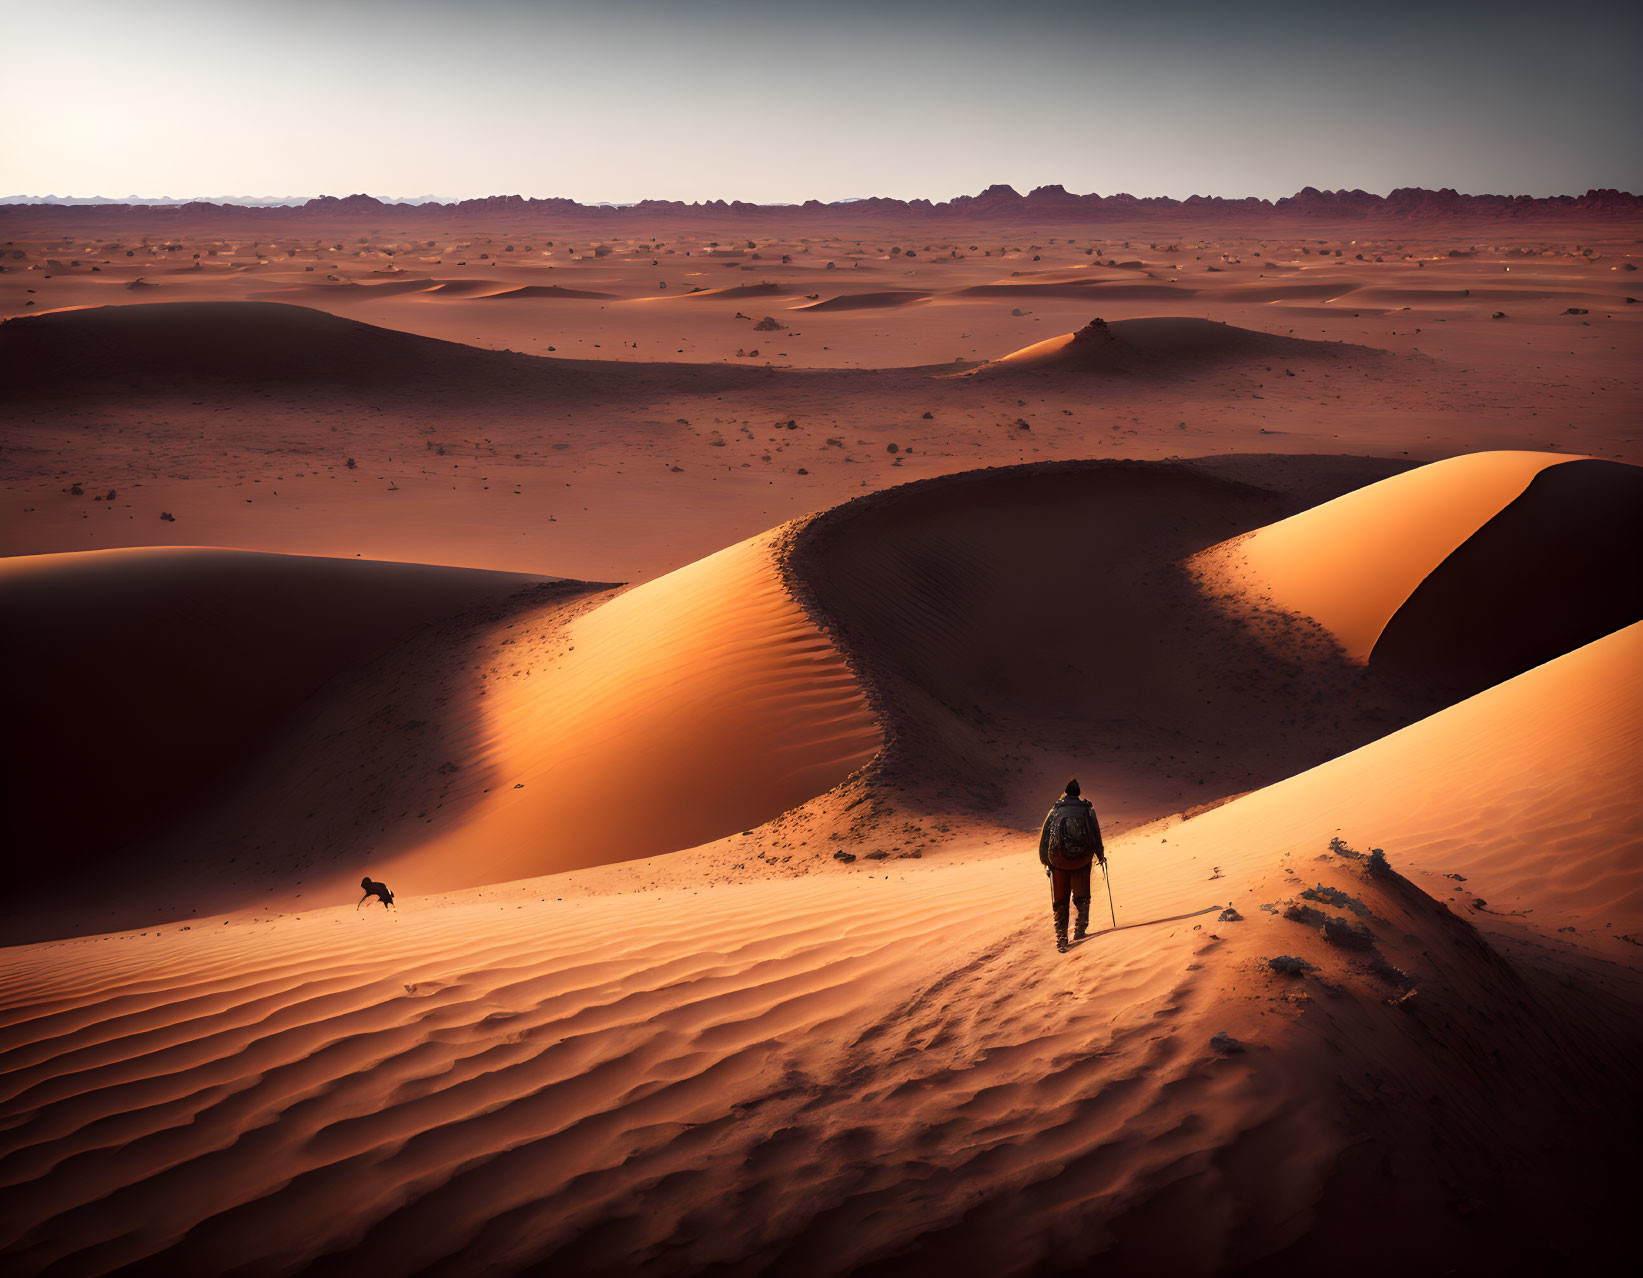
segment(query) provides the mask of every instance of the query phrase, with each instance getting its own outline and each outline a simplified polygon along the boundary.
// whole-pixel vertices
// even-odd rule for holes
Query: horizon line
[[[701,207],[732,205],[774,209],[824,207],[869,203],[936,207],[987,198],[1028,200],[1044,197],[1074,201],[1119,200],[1174,205],[1200,202],[1278,205],[1305,197],[1350,197],[1388,200],[1399,194],[1428,194],[1468,200],[1552,201],[1579,200],[1598,195],[1639,199],[1639,193],[1612,187],[1589,187],[1583,192],[1567,191],[1549,195],[1502,192],[1464,192],[1452,187],[1397,186],[1381,191],[1355,187],[1323,188],[1307,185],[1284,197],[1195,193],[1188,196],[1138,195],[1127,191],[1074,193],[1059,183],[1042,184],[1023,193],[1006,183],[997,183],[974,194],[962,193],[939,199],[929,197],[857,196],[825,200],[815,197],[800,201],[763,201],[721,197],[705,200],[686,200],[664,196],[649,196],[633,201],[584,200],[562,195],[528,195],[518,192],[495,192],[483,195],[379,195],[358,190],[341,196],[327,194],[147,196],[134,193],[123,196],[18,193],[0,196],[0,207],[81,207],[99,205],[135,207],[172,207],[190,204],[300,209],[317,202],[358,202],[369,200],[387,206],[419,207],[431,204],[450,208],[461,204],[502,201],[571,203],[586,208],[630,209],[650,205]]]

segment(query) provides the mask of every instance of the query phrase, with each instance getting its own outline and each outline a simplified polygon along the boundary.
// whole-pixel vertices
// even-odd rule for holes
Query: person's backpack
[[[1083,802],[1055,806],[1049,833],[1049,852],[1068,860],[1077,860],[1092,855],[1094,845],[1090,835],[1089,807]]]

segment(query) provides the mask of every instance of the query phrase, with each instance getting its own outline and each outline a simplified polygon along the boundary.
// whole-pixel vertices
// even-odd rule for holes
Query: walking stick
[[[1107,869],[1107,865],[1104,860],[1102,863],[1103,877],[1107,887],[1109,896],[1109,909],[1112,916],[1112,921],[1114,929],[1116,929],[1116,916],[1115,909],[1113,905],[1111,885]]]

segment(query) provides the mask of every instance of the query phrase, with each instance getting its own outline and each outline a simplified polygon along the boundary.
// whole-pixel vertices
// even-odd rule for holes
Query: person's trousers
[[[1065,949],[1070,912],[1069,903],[1077,907],[1077,934],[1082,938],[1088,925],[1092,863],[1075,869],[1062,869],[1050,865],[1053,916],[1056,937],[1061,948]]]
[[[1091,894],[1091,876],[1094,862],[1077,869],[1061,869],[1051,866],[1052,905],[1064,907],[1070,899],[1087,901]]]

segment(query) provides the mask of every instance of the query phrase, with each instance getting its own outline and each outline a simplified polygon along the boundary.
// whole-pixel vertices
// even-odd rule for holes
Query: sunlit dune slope
[[[1371,651],[1370,666],[1407,678],[1425,680],[1452,695],[1477,691],[1643,618],[1643,467],[1596,459],[1579,459],[1540,471],[1521,494],[1491,518],[1425,577],[1390,619]]]
[[[370,661],[434,621],[533,586],[543,579],[511,573],[180,547],[0,558],[0,664],[11,673],[0,693],[0,716],[12,746],[0,789],[0,839],[13,853],[10,865],[14,892],[38,881],[103,868],[134,840],[164,827],[255,757],[301,705],[329,681]]]
[[[1347,354],[1363,356],[1376,354],[1367,348],[1281,336],[1196,318],[1158,317],[1107,322],[1097,319],[1078,331],[1053,337],[1006,355],[968,371],[964,376],[993,377],[1030,373],[1112,373],[1148,370],[1160,372],[1187,372],[1255,359],[1335,359]]]
[[[1309,617],[1325,627],[1351,659],[1364,663],[1396,612],[1452,554],[1519,497],[1538,474],[1567,460],[1550,453],[1492,452],[1449,458],[1384,480],[1271,525],[1199,556],[1192,566],[1220,588],[1252,605],[1270,606]],[[1627,515],[1603,481],[1587,486],[1577,474],[1574,488],[1590,490],[1596,505],[1571,523],[1578,501],[1559,497],[1569,490],[1563,483],[1521,513],[1536,529],[1514,537],[1552,535],[1569,555],[1569,541],[1583,539],[1587,522],[1625,525]],[[1531,568],[1524,545],[1492,536],[1473,550],[1508,575],[1524,571],[1524,586],[1547,570],[1546,560]],[[1594,547],[1607,559],[1624,539],[1611,527]],[[1513,628],[1542,628],[1548,619],[1518,612]],[[1472,641],[1480,650],[1502,641],[1502,636],[1478,632]]]
[[[386,869],[418,890],[460,886],[640,857],[689,847],[765,821],[831,787],[874,756],[880,739],[867,705],[843,659],[787,592],[775,561],[775,540],[767,534],[633,589],[580,616],[561,632],[523,638],[503,663],[482,673],[486,770],[501,783],[460,827],[392,857]]]
[[[963,1272],[1308,1273],[1325,1251],[1343,1274],[1613,1267],[1629,1249],[1627,1160],[1637,1137],[1636,971],[1579,961],[1597,913],[1636,911],[1637,699],[1613,697],[1615,676],[1642,657],[1635,627],[1290,781],[1111,849],[1118,922],[1055,960],[1030,835],[1008,858],[630,894],[559,901],[551,878],[445,899],[403,896],[398,916],[337,910],[0,952],[0,1257],[16,1271],[404,1273],[550,1266],[561,1272],[950,1275]],[[1335,835],[1386,848],[1395,869],[1466,865],[1479,879],[1542,870],[1535,901],[1582,928],[1520,944],[1447,909],[1416,883],[1325,848]],[[1266,961],[1283,954],[1313,965],[1305,975],[1281,976]],[[1364,1229],[1365,1202],[1396,1227]]]
[[[1330,763],[1190,821],[1166,837],[1220,860],[1214,849],[1258,842],[1287,847],[1309,829],[1326,827],[1353,843],[1382,845],[1397,866],[1432,875],[1431,891],[1453,894],[1458,909],[1478,898],[1500,913],[1521,913],[1541,931],[1574,924],[1584,939],[1623,954],[1622,934],[1643,934],[1643,814],[1637,803],[1643,780],[1643,626],[1637,623],[1496,686]],[[1440,876],[1464,874],[1464,886]],[[1304,862],[1294,868],[1303,877],[1310,873]]]

